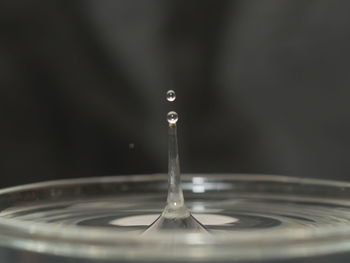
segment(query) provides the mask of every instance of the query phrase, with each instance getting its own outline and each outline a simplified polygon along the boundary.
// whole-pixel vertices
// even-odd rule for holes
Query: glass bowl
[[[148,234],[142,233],[160,214],[165,205],[167,186],[167,174],[162,174],[149,175],[119,176],[63,180],[38,183],[0,190],[0,258],[6,254],[10,260],[21,258],[22,262],[192,262],[248,262],[304,260],[329,256],[341,256],[350,251],[350,183],[267,175],[229,174],[194,174],[181,176],[186,203],[194,216],[208,229],[208,233],[193,233],[178,231],[165,231]],[[35,256],[17,256],[28,253]]]

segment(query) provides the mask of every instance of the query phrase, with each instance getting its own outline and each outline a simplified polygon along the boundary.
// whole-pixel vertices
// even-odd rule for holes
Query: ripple
[[[230,231],[254,231],[274,228],[282,229],[297,228],[301,229],[312,228],[320,228],[330,225],[350,225],[350,208],[346,206],[338,207],[334,204],[313,203],[308,200],[302,200],[292,201],[288,199],[250,198],[252,197],[229,198],[223,199],[221,195],[219,199],[202,200],[187,198],[187,203],[195,218],[209,229],[212,233]],[[129,198],[92,199],[83,201],[51,202],[33,206],[27,205],[22,207],[18,206],[1,212],[0,216],[8,218],[14,218],[27,221],[40,222],[50,224],[54,226],[69,225],[80,227],[104,227],[122,231],[145,230],[161,213],[164,202],[162,194],[128,199]]]

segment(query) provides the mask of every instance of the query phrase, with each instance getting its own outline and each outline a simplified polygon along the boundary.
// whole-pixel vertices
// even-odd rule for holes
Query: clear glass
[[[179,231],[153,232],[143,236],[144,230],[161,214],[166,202],[168,177],[164,174],[156,175],[123,176],[65,180],[40,183],[0,190],[0,245],[5,248],[36,252],[37,254],[61,256],[61,262],[66,262],[63,258],[72,258],[97,262],[108,260],[115,262],[166,262],[176,261],[189,262],[195,261],[208,262],[228,261],[235,262],[285,260],[322,256],[350,251],[350,183],[266,175],[214,174],[182,175],[182,185],[187,206],[195,218],[208,229],[208,233],[190,233]]]

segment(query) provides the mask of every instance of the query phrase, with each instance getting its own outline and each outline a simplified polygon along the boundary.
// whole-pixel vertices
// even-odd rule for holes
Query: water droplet
[[[135,144],[133,143],[129,143],[129,149],[134,149],[135,148]]]
[[[176,124],[178,120],[178,114],[174,111],[170,111],[167,115],[167,119],[169,124]]]
[[[166,94],[166,97],[167,101],[171,102],[175,101],[176,97],[175,91],[173,90],[168,90]]]

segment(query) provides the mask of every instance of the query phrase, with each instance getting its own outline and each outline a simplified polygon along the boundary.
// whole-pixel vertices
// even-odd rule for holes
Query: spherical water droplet
[[[169,124],[176,124],[176,123],[178,120],[178,114],[174,111],[170,111],[167,115],[167,119]]]
[[[134,149],[135,148],[135,144],[133,143],[129,143],[129,149]]]
[[[166,99],[170,102],[171,102],[175,101],[176,97],[175,91],[173,90],[168,90],[166,94]]]

